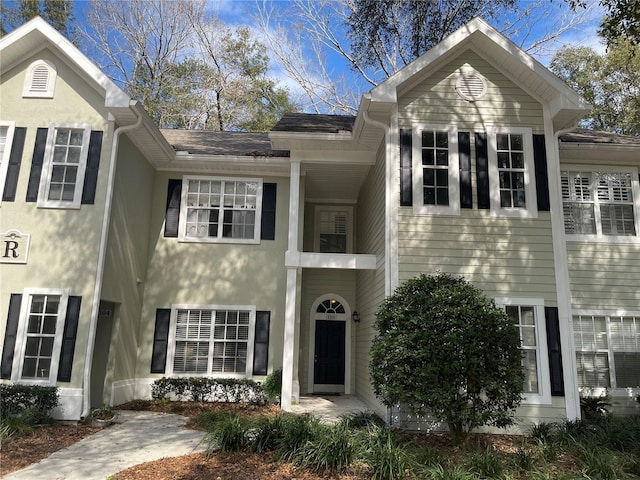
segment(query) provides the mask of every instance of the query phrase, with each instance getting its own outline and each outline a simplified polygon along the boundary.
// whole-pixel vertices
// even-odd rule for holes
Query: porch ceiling
[[[302,172],[305,177],[305,201],[310,202],[356,203],[360,190],[366,178],[371,165],[337,164],[326,164],[303,163],[301,168]]]

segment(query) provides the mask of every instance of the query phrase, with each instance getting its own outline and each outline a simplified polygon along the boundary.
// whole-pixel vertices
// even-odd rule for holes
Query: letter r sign
[[[11,230],[4,233],[0,233],[0,263],[11,263],[26,264],[27,260],[30,243],[30,234],[24,234],[17,230]]]

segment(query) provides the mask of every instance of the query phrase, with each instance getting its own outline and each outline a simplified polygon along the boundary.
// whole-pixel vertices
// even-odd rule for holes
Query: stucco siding
[[[398,104],[398,121],[400,128],[410,127],[416,122],[427,122],[435,124],[456,125],[460,128],[476,128],[494,126],[524,126],[541,130],[543,125],[542,105],[507,78],[481,56],[471,50],[466,50],[420,83],[400,96]],[[455,86],[460,72],[468,72],[471,68],[479,73],[486,81],[486,93],[483,98],[474,102],[470,102],[462,98],[456,93]]]
[[[573,309],[584,309],[622,311],[640,311],[640,245],[636,243],[593,243],[568,241],[567,247],[572,303]]]
[[[150,220],[149,215],[152,205],[155,171],[127,137],[123,135],[120,140],[107,249],[106,256],[101,299],[116,303],[114,323],[111,338],[96,338],[96,342],[106,342],[110,344],[105,394],[109,396],[109,388],[112,382],[134,378],[139,337],[140,321],[147,270]]]
[[[269,369],[281,366],[281,356],[283,339],[286,274],[284,266],[284,253],[287,248],[289,183],[288,178],[263,178],[264,182],[277,182],[276,223],[275,240],[263,240],[258,244],[208,243],[181,242],[176,238],[164,237],[164,220],[167,197],[167,180],[183,178],[181,173],[157,172],[155,180],[150,226],[149,265],[146,276],[137,370],[137,378],[161,376],[149,374],[155,322],[156,308],[170,308],[175,304],[224,305],[255,305],[256,309],[271,311],[269,354]]]
[[[98,255],[110,157],[112,125],[108,120],[103,98],[66,64],[46,48],[7,71],[2,71],[0,90],[0,120],[14,122],[16,127],[27,128],[17,185],[15,201],[2,201],[0,218],[0,233],[14,229],[31,236],[27,264],[2,264],[0,274],[0,336],[4,337],[10,294],[21,294],[26,288],[68,289],[70,296],[82,296],[71,381],[57,384],[61,387],[75,390],[81,387],[87,344],[89,323],[98,264]],[[62,124],[88,124],[92,130],[103,131],[95,203],[81,205],[79,209],[41,208],[34,202],[25,202],[31,169],[37,129]],[[53,98],[22,98],[26,71],[31,63],[39,59],[51,61],[56,67],[57,74]],[[73,416],[76,412],[64,414]]]

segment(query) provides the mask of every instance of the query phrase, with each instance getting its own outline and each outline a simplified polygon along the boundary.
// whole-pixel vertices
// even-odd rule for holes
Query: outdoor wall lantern
[[[354,311],[351,316],[353,322],[358,323],[360,322],[360,314],[356,311]]]

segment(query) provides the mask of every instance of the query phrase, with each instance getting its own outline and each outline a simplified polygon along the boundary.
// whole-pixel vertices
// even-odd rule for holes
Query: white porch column
[[[281,408],[286,411],[290,411],[294,392],[294,375],[296,322],[297,303],[299,303],[298,292],[298,266],[287,266],[285,317],[283,353]],[[290,184],[288,244],[287,256],[298,253],[299,215],[300,209],[300,161],[291,161]]]

